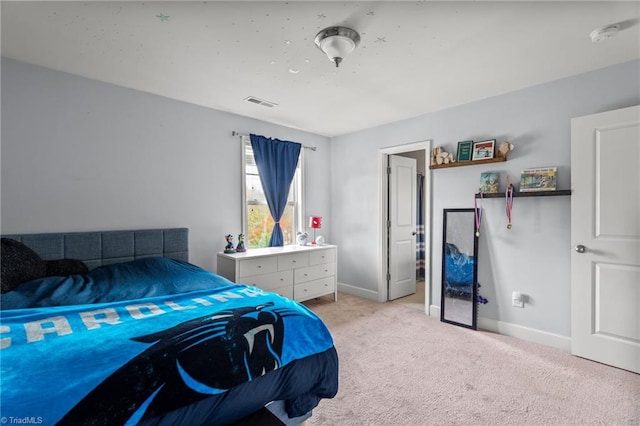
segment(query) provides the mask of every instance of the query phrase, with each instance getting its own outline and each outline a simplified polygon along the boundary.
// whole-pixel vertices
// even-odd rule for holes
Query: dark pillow
[[[44,277],[46,272],[46,268],[45,263],[35,252],[25,245],[15,240],[7,238],[0,238],[1,242],[0,253],[1,257],[0,262],[0,274],[1,286],[0,293],[5,293],[14,289],[20,284],[24,282],[39,278]]]
[[[80,260],[76,259],[61,259],[59,260],[55,260],[45,261],[46,269],[46,276],[66,276],[78,274],[84,274],[89,272],[89,270],[85,263]]]

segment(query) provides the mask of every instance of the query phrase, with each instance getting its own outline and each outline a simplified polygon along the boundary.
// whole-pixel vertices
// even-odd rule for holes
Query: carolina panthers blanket
[[[0,313],[1,416],[11,422],[47,424],[135,424],[212,396],[223,394],[237,385],[257,379],[292,362],[334,348],[331,335],[321,320],[301,304],[249,286],[230,284],[217,288],[105,303],[4,310]]]

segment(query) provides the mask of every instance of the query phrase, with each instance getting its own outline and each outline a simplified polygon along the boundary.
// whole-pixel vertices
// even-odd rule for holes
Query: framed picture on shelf
[[[541,167],[539,168],[522,169],[521,173],[520,187],[518,191],[523,192],[548,191],[555,191],[557,184],[557,167]]]
[[[499,189],[500,173],[498,172],[481,172],[479,192],[482,193],[498,193]]]
[[[456,161],[460,162],[469,161],[471,160],[472,154],[473,145],[473,141],[460,141],[458,143]]]
[[[496,139],[492,140],[481,141],[473,143],[472,160],[490,159],[494,157],[494,152]]]

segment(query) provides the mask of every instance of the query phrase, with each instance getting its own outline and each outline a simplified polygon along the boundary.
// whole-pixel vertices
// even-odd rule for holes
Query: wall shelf
[[[437,169],[458,167],[465,166],[470,166],[483,164],[503,162],[507,161],[506,157],[495,157],[495,158],[476,160],[467,161],[436,165],[430,165],[429,169]]]
[[[514,192],[512,197],[528,197],[551,196],[571,196],[571,189],[567,190],[545,191],[523,192]],[[483,193],[482,197],[483,199],[496,198],[504,198],[505,196],[504,192],[500,193]],[[480,198],[480,193],[476,193],[474,198]]]

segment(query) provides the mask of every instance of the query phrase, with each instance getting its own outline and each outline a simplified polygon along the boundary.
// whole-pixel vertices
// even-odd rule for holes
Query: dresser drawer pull
[[[263,267],[261,265],[257,265],[258,270],[259,269]]]

